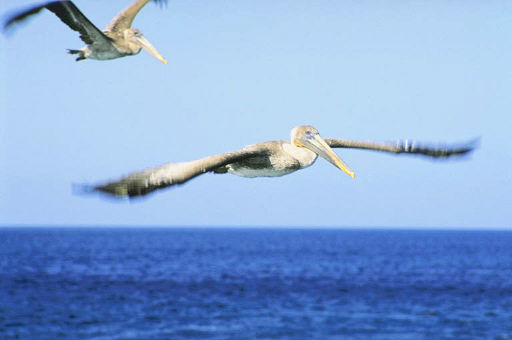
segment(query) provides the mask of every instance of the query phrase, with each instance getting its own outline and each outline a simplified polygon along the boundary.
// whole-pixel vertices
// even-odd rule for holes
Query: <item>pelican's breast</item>
[[[284,152],[294,159],[299,165],[300,169],[311,166],[315,161],[317,159],[318,155],[312,151],[306,148],[302,147],[298,147],[292,144],[288,143],[283,143],[283,148]]]
[[[135,55],[139,53],[142,49],[142,47],[133,42],[129,40],[121,39],[123,40],[118,40],[113,43],[113,44],[116,49],[120,53],[124,55]]]
[[[117,32],[104,31],[103,33],[109,38],[111,39],[110,42],[102,41],[96,41],[92,44],[86,46],[82,48],[87,59],[106,60],[114,59],[128,55],[132,55],[140,53],[141,47],[134,43],[130,41],[125,39],[121,33]]]
[[[311,165],[316,159],[316,154],[306,149],[297,147],[292,145],[288,142],[282,141],[276,141],[263,146],[268,148],[268,156],[262,156],[250,158],[245,160],[227,165],[228,172],[243,177],[275,177],[282,176]]]
[[[142,47],[121,33],[119,32],[103,32],[107,35],[112,39],[112,45],[118,52],[123,55],[135,55],[139,53],[142,49]]]

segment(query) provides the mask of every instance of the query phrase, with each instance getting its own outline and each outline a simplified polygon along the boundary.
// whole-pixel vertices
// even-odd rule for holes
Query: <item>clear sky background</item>
[[[78,35],[47,10],[18,28],[10,37],[0,36],[0,225],[326,226],[367,227],[461,227],[510,228],[512,224],[512,1],[283,1],[174,0],[164,9],[149,3],[135,19],[133,27],[139,28],[169,62],[166,66],[143,51],[138,55],[109,61],[76,61],[64,49],[84,46]],[[314,125],[323,137],[384,141],[407,138],[428,142],[458,142],[481,136],[481,147],[468,159],[444,162],[365,151],[337,149],[337,153],[356,173],[355,181],[321,158],[310,168],[283,177],[247,179],[231,175],[206,174],[187,183],[132,202],[73,195],[72,183],[99,182],[170,161],[186,161],[241,148],[247,144],[287,138],[292,127],[304,124]],[[76,0],[77,7],[101,29],[131,0]],[[0,1],[0,14],[35,2],[25,1]]]

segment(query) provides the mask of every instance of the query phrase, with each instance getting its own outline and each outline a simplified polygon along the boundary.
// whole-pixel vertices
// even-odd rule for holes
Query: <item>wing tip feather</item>
[[[130,197],[127,191],[128,190],[122,191],[122,186],[115,186],[111,183],[103,185],[96,185],[88,183],[72,183],[72,192],[74,195],[87,196],[96,195],[100,195],[106,198],[117,200],[117,201],[129,199]]]

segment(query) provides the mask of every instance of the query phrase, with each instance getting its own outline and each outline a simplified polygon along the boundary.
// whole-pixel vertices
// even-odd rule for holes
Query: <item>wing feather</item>
[[[114,17],[109,24],[105,27],[104,31],[112,32],[119,31],[130,28],[135,17],[138,13],[150,0],[137,0],[130,5]],[[167,0],[152,0],[156,3],[162,4],[167,2]]]
[[[350,148],[371,150],[399,154],[408,154],[421,155],[436,158],[445,158],[455,156],[460,156],[468,154],[477,148],[479,141],[477,138],[465,143],[457,145],[448,145],[430,146],[420,143],[414,141],[404,140],[397,141],[396,143],[383,143],[369,142],[335,139],[325,139],[326,143],[333,148]]]
[[[111,39],[102,32],[93,24],[89,20],[71,1],[56,1],[46,5],[45,7],[56,15],[66,24],[72,29],[81,33],[80,37],[87,45],[96,44],[104,44],[111,45]]]
[[[81,33],[80,37],[87,45],[96,44],[111,44],[111,39],[104,34],[93,24],[87,18],[71,1],[52,1],[28,9],[18,13],[8,18],[4,25],[4,29],[9,29],[13,25],[22,21],[31,16],[40,12],[44,8],[48,9],[59,17],[61,21],[67,25],[72,29]]]
[[[98,185],[88,186],[84,188],[86,192],[100,192],[116,196],[125,196],[132,197],[146,195],[158,189],[164,188],[184,183],[198,176],[211,171],[228,164],[252,157],[259,156],[266,153],[266,149],[250,148],[245,148],[238,151],[212,156],[193,161],[176,163],[167,163],[161,166],[133,173],[119,180]]]
[[[4,30],[8,30],[15,26],[17,24],[23,21],[29,17],[38,13],[43,9],[45,8],[46,4],[42,4],[44,5],[38,5],[27,9],[23,11],[17,11],[16,14],[10,15],[8,15],[8,17],[3,26]]]

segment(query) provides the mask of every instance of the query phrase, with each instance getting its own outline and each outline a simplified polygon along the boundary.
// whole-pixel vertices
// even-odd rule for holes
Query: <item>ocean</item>
[[[418,339],[512,339],[512,232],[502,231],[309,229],[250,228],[6,228],[0,228],[0,339]]]

